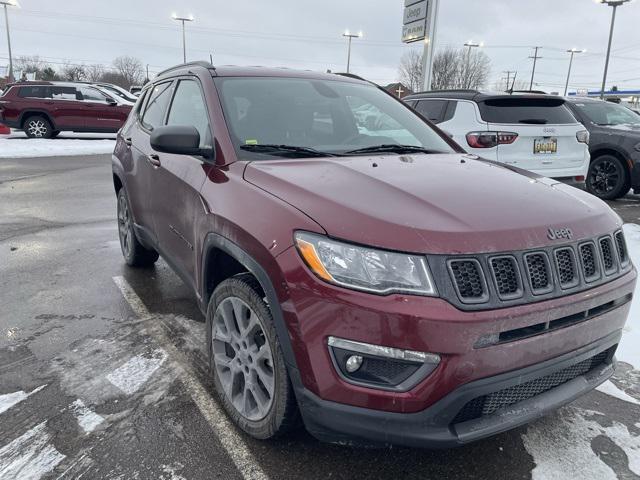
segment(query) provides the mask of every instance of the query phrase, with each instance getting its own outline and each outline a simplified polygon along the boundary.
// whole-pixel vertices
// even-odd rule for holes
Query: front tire
[[[601,155],[591,162],[586,181],[587,191],[592,194],[604,200],[612,200],[620,198],[626,195],[630,189],[630,182],[628,170],[620,159],[611,155]]]
[[[216,392],[225,410],[235,424],[245,432],[257,439],[269,439],[283,434],[296,426],[298,413],[294,395],[269,307],[265,302],[258,282],[250,274],[242,274],[224,281],[216,288],[210,300],[207,311],[207,337],[210,369],[212,373]]]
[[[31,116],[25,121],[23,129],[29,138],[51,138],[53,134],[53,130],[50,122],[45,117],[41,116]]]
[[[134,223],[130,211],[129,201],[124,188],[121,188],[118,193],[117,202],[117,213],[119,237],[122,253],[127,264],[132,267],[148,267],[154,264],[158,260],[159,256],[156,251],[147,249],[141,244],[137,238],[133,227]]]

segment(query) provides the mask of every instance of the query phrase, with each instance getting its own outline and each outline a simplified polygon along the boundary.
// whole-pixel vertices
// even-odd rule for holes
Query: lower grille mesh
[[[549,375],[539,378],[483,396],[473,399],[464,406],[453,420],[453,425],[493,414],[498,410],[515,404],[539,395],[590,371],[606,362],[616,347],[602,352],[588,359]]]

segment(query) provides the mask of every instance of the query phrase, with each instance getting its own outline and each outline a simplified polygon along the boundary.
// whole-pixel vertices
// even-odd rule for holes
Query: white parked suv
[[[544,176],[570,183],[584,183],[590,163],[589,144],[589,133],[564,104],[565,100],[559,97],[543,95],[516,95],[483,93],[475,90],[458,90],[454,91],[437,91],[414,94],[403,98],[409,105],[448,134],[469,152],[487,159],[519,167]]]

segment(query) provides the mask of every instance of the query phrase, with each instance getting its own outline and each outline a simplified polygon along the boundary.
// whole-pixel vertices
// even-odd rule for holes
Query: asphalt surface
[[[232,428],[213,397],[204,351],[204,324],[193,295],[162,260],[147,270],[133,270],[124,265],[118,242],[109,155],[94,156],[0,159],[0,475],[3,480],[30,478],[143,479],[267,478],[276,479],[410,479],[441,478],[454,479],[605,478],[639,479],[640,406],[596,391],[554,414],[531,425],[458,449],[442,451],[401,449],[360,449],[319,443],[303,430],[273,442],[256,442]],[[640,373],[622,364],[613,383],[640,400]],[[611,204],[627,222],[640,223],[640,197],[631,196]]]

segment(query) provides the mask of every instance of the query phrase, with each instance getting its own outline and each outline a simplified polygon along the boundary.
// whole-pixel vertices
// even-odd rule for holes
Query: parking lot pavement
[[[529,479],[580,479],[639,478],[640,470],[640,372],[623,363],[606,393],[597,390],[560,411],[531,425],[459,449],[444,451],[426,451],[395,448],[368,450],[319,443],[302,430],[272,443],[254,442],[233,428],[212,397],[204,350],[204,325],[194,297],[162,260],[151,270],[131,270],[123,264],[118,241],[109,155],[0,160],[0,479],[34,478],[185,479],[217,478],[280,479],[368,478]],[[640,197],[631,196],[611,204],[626,221],[640,223]]]

